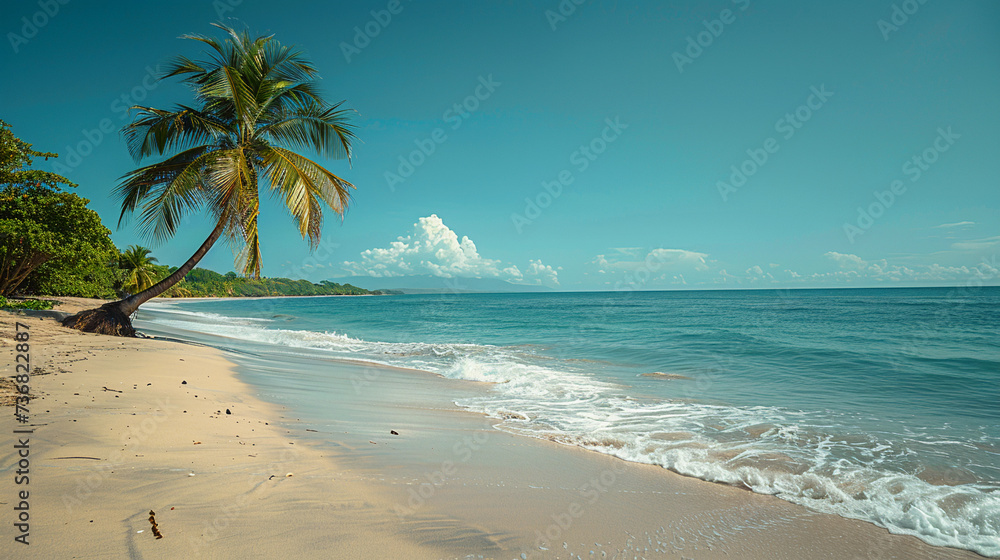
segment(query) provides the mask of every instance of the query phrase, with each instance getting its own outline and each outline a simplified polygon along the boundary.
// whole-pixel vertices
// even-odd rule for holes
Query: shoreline
[[[331,548],[351,557],[453,558],[479,553],[484,558],[552,558],[629,551],[648,558],[732,558],[981,558],[970,551],[930,546],[914,537],[894,535],[869,523],[814,512],[771,496],[685,477],[659,467],[627,462],[580,448],[493,430],[491,419],[456,408],[402,411],[393,419],[403,435],[392,438],[381,424],[351,418],[351,434],[307,429],[301,421],[282,417],[291,411],[259,398],[262,388],[249,385],[223,350],[156,339],[120,339],[65,330],[49,318],[18,315],[17,320],[31,324],[42,374],[31,380],[41,397],[32,403],[33,418],[41,422],[31,464],[38,465],[39,498],[32,501],[32,535],[41,546],[58,543],[58,550],[99,557],[118,557],[127,550],[145,558],[172,557],[179,549],[164,542],[203,543],[194,553],[217,557],[258,556],[265,549],[303,557],[326,557]],[[433,398],[436,391],[462,382],[371,364],[342,364],[335,373],[349,389],[351,374],[376,369],[385,389],[402,383],[401,392],[418,387]],[[63,297],[59,311],[73,313],[94,302]],[[145,517],[152,508],[165,539],[154,540]],[[59,497],[73,496],[82,481],[89,494],[70,508]],[[102,481],[91,490],[85,481],[97,471]],[[0,503],[8,500],[14,484],[7,483]],[[130,435],[130,425],[152,427]],[[1,314],[6,327],[15,315]],[[2,453],[11,465],[10,445]],[[109,461],[120,448],[121,461]]]
[[[126,339],[81,333],[62,327],[49,318],[1,313],[5,346],[11,345],[12,321],[29,325],[35,371],[32,377],[30,456],[29,502],[31,515],[28,547],[4,537],[0,552],[28,558],[84,557],[94,558],[277,557],[298,549],[303,558],[311,550],[333,546],[351,556],[438,558],[444,551],[403,538],[391,530],[390,500],[369,484],[340,479],[341,469],[328,452],[295,434],[295,423],[282,408],[255,398],[253,389],[238,378],[234,367],[218,349],[158,339]],[[15,495],[13,468],[5,468],[0,502],[10,504]],[[333,508],[340,513],[337,526],[315,522],[316,512]],[[74,313],[90,302],[76,298],[60,310]],[[8,435],[15,426],[9,407],[0,423]],[[5,466],[17,464],[7,443],[1,453]],[[148,511],[153,511],[163,539],[153,537]]]

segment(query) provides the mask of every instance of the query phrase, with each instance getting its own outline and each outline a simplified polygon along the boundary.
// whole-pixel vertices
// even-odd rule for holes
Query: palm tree
[[[130,293],[138,293],[151,287],[155,281],[155,270],[154,265],[157,261],[156,257],[151,257],[151,251],[147,248],[136,245],[132,245],[120,255],[118,267],[126,273],[122,283],[122,289]]]
[[[189,289],[184,286],[185,282],[182,281],[169,289],[162,294],[161,295],[165,297],[178,298],[192,297],[194,295]]]
[[[259,277],[261,261],[257,224],[259,208],[259,184],[286,206],[312,249],[320,242],[323,203],[343,218],[353,185],[295,150],[307,150],[328,158],[350,158],[353,134],[342,102],[330,106],[318,94],[316,69],[296,49],[284,46],[269,36],[252,38],[247,31],[239,32],[220,24],[212,24],[226,32],[223,41],[204,36],[184,36],[208,45],[208,59],[198,62],[182,56],[172,60],[162,78],[178,76],[192,88],[200,108],[179,105],[171,111],[137,106],[137,118],[122,129],[131,153],[137,163],[150,156],[167,156],[162,161],[134,170],[123,177],[115,192],[123,204],[118,225],[138,210],[140,231],[158,242],[174,235],[185,213],[206,210],[216,225],[209,236],[185,264],[155,285],[129,297],[64,319],[63,325],[85,331],[124,336],[135,336],[129,317],[141,305],[179,282],[223,235],[241,250],[236,264],[246,276]]]

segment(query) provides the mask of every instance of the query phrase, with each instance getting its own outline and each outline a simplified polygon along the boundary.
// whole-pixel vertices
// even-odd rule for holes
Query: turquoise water
[[[401,296],[157,302],[141,312],[140,319],[193,336],[220,335],[260,353],[297,349],[312,356],[370,361],[427,370],[450,378],[496,382],[486,394],[457,401],[458,406],[501,419],[500,430],[573,444],[633,461],[660,465],[679,473],[769,494],[821,511],[866,520],[937,545],[962,547],[990,556],[1000,556],[1000,294],[997,288],[414,295]]]

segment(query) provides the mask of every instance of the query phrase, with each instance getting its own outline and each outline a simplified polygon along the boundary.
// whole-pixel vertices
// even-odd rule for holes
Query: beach
[[[0,503],[13,504],[18,490],[30,489],[30,546],[15,542],[9,531],[0,548],[6,558],[235,558],[246,557],[357,558],[917,558],[978,558],[971,552],[928,545],[915,537],[894,534],[869,523],[816,512],[778,499],[543,440],[518,436],[494,429],[495,419],[460,410],[441,395],[482,390],[475,385],[399,368],[344,362],[329,382],[343,395],[336,421],[315,430],[280,405],[266,401],[267,389],[244,383],[226,352],[207,346],[161,339],[123,339],[64,330],[47,312],[25,315],[2,312],[4,346],[11,346],[14,321],[29,326],[32,364],[30,416],[30,483],[19,487],[13,483],[16,458],[13,411],[5,407],[4,481]],[[413,404],[409,408],[366,406],[351,389],[361,378],[389,388],[385,403],[405,393]],[[65,298],[56,310],[70,313],[93,302]],[[155,537],[149,517],[152,510],[161,539]],[[4,376],[14,374],[8,360]]]
[[[0,405],[0,559],[317,558],[481,560],[772,559],[946,560],[1000,557],[1000,193],[994,186],[1000,112],[994,98],[1000,61],[1000,2],[828,2],[674,1],[420,2],[104,2],[97,11],[67,0],[4,4],[8,44],[0,60],[11,78],[0,123]]]

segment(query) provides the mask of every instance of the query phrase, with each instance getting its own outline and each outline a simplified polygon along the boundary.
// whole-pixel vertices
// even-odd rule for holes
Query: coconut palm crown
[[[220,24],[213,24],[225,33],[222,40],[200,35],[184,36],[207,45],[207,59],[198,61],[181,56],[171,60],[161,78],[178,77],[192,88],[197,107],[181,105],[169,110],[135,106],[136,118],[122,129],[129,151],[137,163],[154,156],[162,160],[127,173],[113,193],[121,200],[120,227],[131,215],[137,215],[140,232],[157,242],[174,236],[185,215],[206,211],[215,223],[213,231],[191,258],[169,277],[128,298],[65,319],[64,325],[91,332],[134,335],[128,318],[140,305],[178,283],[223,235],[238,248],[237,265],[247,276],[260,277],[261,258],[257,227],[261,186],[285,205],[311,248],[320,242],[324,204],[343,218],[353,185],[300,152],[307,152],[334,159],[350,158],[353,134],[343,102],[331,105],[320,98],[315,67],[298,51],[267,36],[255,37]]]
[[[156,258],[151,256],[151,251],[147,248],[136,245],[132,245],[120,254],[118,266],[125,273],[122,282],[122,289],[132,294],[149,288],[154,284],[156,273],[154,266],[158,262]]]

